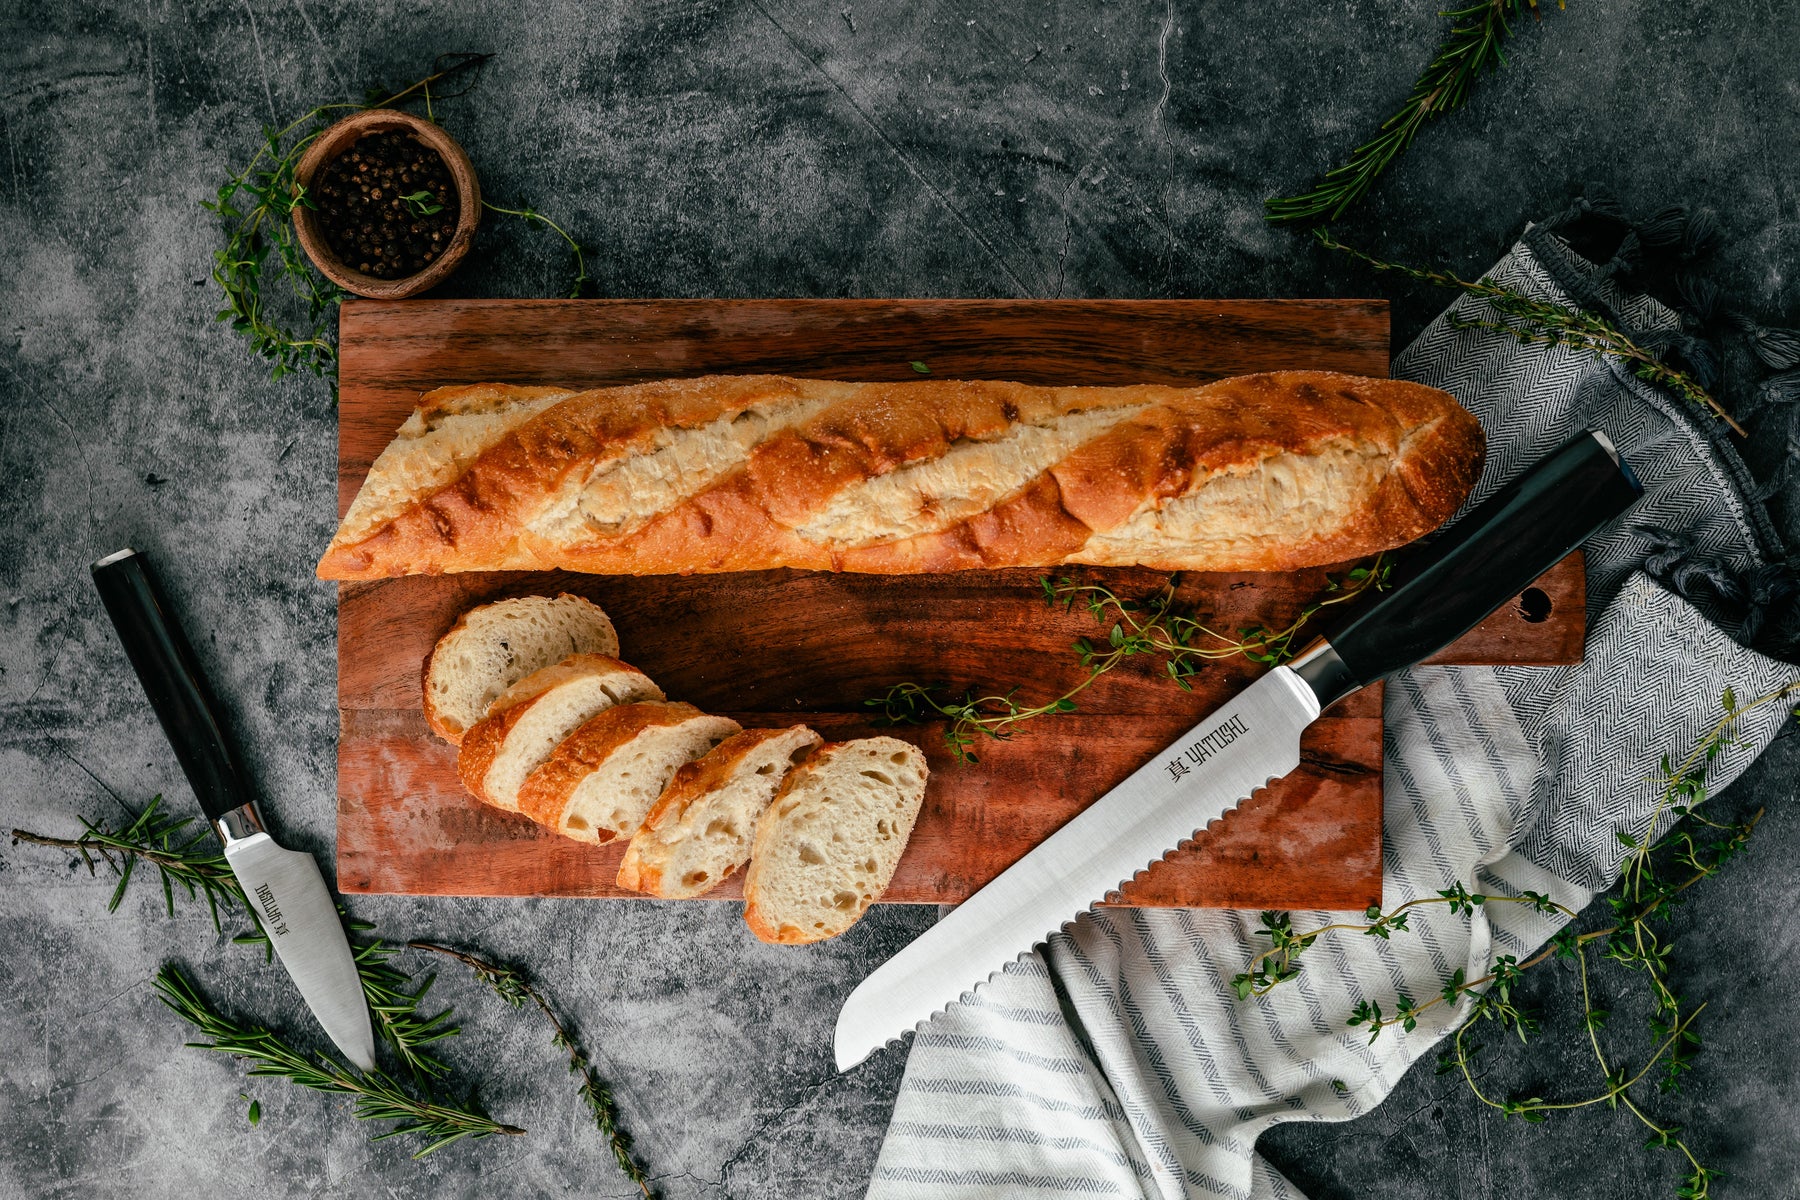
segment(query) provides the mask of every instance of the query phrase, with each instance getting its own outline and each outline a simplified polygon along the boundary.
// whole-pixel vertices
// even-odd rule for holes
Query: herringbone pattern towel
[[[1464,1019],[1468,1006],[1431,1008],[1411,1035],[1390,1029],[1372,1046],[1343,1020],[1365,998],[1392,1012],[1397,994],[1430,997],[1457,966],[1477,978],[1498,953],[1527,956],[1560,924],[1521,905],[1493,905],[1459,917],[1436,905],[1414,911],[1411,936],[1322,938],[1299,977],[1260,1001],[1237,1001],[1230,984],[1260,942],[1252,912],[1111,910],[1088,918],[917,1035],[869,1194],[871,1200],[1032,1196],[1299,1197],[1253,1150],[1258,1133],[1277,1120],[1347,1120],[1376,1106],[1413,1062]],[[1661,754],[1694,743],[1716,719],[1723,689],[1751,697],[1800,677],[1800,668],[1744,650],[1720,626],[1731,614],[1697,608],[1643,571],[1672,530],[1716,571],[1754,573],[1779,553],[1745,493],[1743,468],[1680,405],[1612,366],[1555,346],[1525,346],[1500,334],[1457,328],[1445,314],[1394,362],[1394,375],[1448,388],[1484,422],[1490,459],[1478,500],[1587,425],[1607,431],[1646,482],[1648,499],[1589,546],[1590,630],[1585,664],[1568,668],[1420,668],[1398,676],[1387,689],[1384,845],[1386,907],[1459,883],[1488,895],[1541,891],[1578,910],[1615,877],[1625,851],[1612,830],[1652,811]],[[1566,303],[1571,274],[1592,269],[1538,230],[1495,269],[1508,284]],[[1740,739],[1713,767],[1714,789],[1736,777],[1775,735],[1787,709],[1768,705],[1744,721]],[[1615,296],[1616,308],[1647,327],[1673,319],[1651,301]],[[1324,923],[1325,914],[1294,914],[1297,929]],[[1467,297],[1452,312],[1476,313]]]

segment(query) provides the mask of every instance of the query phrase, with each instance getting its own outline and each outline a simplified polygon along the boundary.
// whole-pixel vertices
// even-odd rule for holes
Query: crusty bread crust
[[[457,762],[458,774],[467,790],[486,803],[500,806],[486,791],[484,784],[495,759],[504,748],[507,736],[534,704],[562,680],[583,672],[616,670],[641,675],[636,669],[618,659],[602,655],[576,655],[555,666],[543,669],[521,680],[495,700],[487,717],[466,732],[459,746]]]
[[[617,875],[618,886],[652,895],[663,895],[665,854],[658,854],[646,844],[659,830],[675,826],[691,806],[727,783],[747,759],[768,742],[795,737],[796,733],[807,735],[814,750],[823,740],[804,726],[744,730],[727,739],[705,756],[680,767],[642,823],[639,834],[632,839]],[[729,869],[704,890],[709,890],[731,874]]]
[[[550,757],[526,778],[519,791],[520,812],[550,829],[561,831],[563,813],[578,785],[608,758],[647,729],[658,726],[676,726],[707,715],[688,703],[665,701],[648,701],[614,706],[593,717],[567,736]],[[597,841],[604,843],[616,837],[616,831],[596,829]]]
[[[459,727],[438,710],[433,698],[432,675],[440,654],[467,631],[472,621],[502,605],[517,603],[519,599],[551,599],[547,597],[526,597],[513,600],[502,600],[476,606],[463,613],[454,624],[434,645],[421,666],[422,707],[427,724],[437,736],[454,746],[459,746],[468,730]],[[618,647],[616,634],[603,610],[582,598],[560,592],[554,599],[578,601],[590,607],[602,624],[610,644],[610,652],[616,654]],[[609,651],[603,647],[602,654]]]
[[[795,568],[893,573],[1092,562],[1174,569],[1281,570],[1357,557],[1405,543],[1435,528],[1457,508],[1481,472],[1484,442],[1479,424],[1446,393],[1419,384],[1297,370],[1239,377],[1199,387],[1046,388],[1008,382],[938,380],[858,384],[767,376],[716,376],[593,390],[551,402],[539,391],[528,402],[548,406],[506,428],[449,482],[421,487],[387,519],[344,524],[319,565],[320,577],[340,579],[491,569],[549,569],[640,574]],[[866,537],[823,534],[807,525],[884,477],[1028,432],[1054,432],[1091,420],[1095,431],[973,512],[951,512],[928,497],[915,513],[883,515]],[[611,492],[599,512],[583,490],[683,439],[724,445],[690,492],[666,486],[654,512],[635,513]],[[1262,476],[1267,498],[1200,521],[1216,536],[1186,539],[1140,528],[1184,502],[1208,503],[1208,486]],[[372,472],[364,487],[404,496],[392,474]],[[1302,480],[1304,495],[1283,495],[1279,484],[1286,478]],[[739,448],[729,444],[739,426],[755,430]]]

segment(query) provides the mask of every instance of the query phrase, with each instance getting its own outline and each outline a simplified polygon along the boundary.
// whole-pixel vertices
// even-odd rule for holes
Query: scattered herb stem
[[[585,260],[580,245],[563,227],[550,218],[528,207],[520,209],[510,209],[498,206],[484,200],[483,206],[493,212],[542,223],[562,237],[569,245],[575,256],[577,273],[568,296],[572,299],[580,297],[582,288],[589,278],[585,269]]]
[[[1016,691],[979,695],[971,688],[960,697],[946,696],[940,686],[904,682],[893,685],[885,695],[864,701],[865,706],[882,710],[879,720],[885,724],[917,724],[940,718],[951,720],[943,738],[962,763],[979,761],[972,748],[979,736],[1005,741],[1021,723],[1044,716],[1076,711],[1075,697],[1128,658],[1145,655],[1163,656],[1166,675],[1183,690],[1192,690],[1189,681],[1207,663],[1237,657],[1272,666],[1294,656],[1298,632],[1323,608],[1353,599],[1367,589],[1385,587],[1391,564],[1379,554],[1369,566],[1351,569],[1343,583],[1328,579],[1326,597],[1308,604],[1291,623],[1279,630],[1254,627],[1240,629],[1236,638],[1173,610],[1175,586],[1172,578],[1159,594],[1142,603],[1124,598],[1102,585],[1080,583],[1071,577],[1038,579],[1046,604],[1071,611],[1079,602],[1100,625],[1111,624],[1101,646],[1084,637],[1072,645],[1088,676],[1058,697],[1037,706],[1020,706]]]
[[[359,1117],[383,1117],[411,1122],[395,1132],[439,1135],[416,1158],[464,1136],[486,1136],[479,1124],[488,1117],[473,1105],[441,1100],[436,1091],[451,1069],[427,1048],[462,1032],[448,1009],[429,1014],[421,1010],[436,975],[419,980],[391,963],[401,947],[370,936],[372,924],[346,918],[360,981],[381,1038],[408,1070],[423,1098],[408,1097],[391,1078],[378,1072],[356,1075],[332,1059],[314,1063],[269,1032],[243,1023],[234,1025],[242,1038],[269,1038],[265,1048],[288,1055],[280,1061],[291,1068],[295,1057],[305,1062],[307,1073],[270,1069],[251,1074],[282,1075],[314,1090],[357,1093]],[[255,913],[208,831],[186,837],[192,818],[174,819],[160,814],[160,795],[117,831],[85,819],[81,838],[50,837],[14,828],[13,840],[78,853],[95,874],[99,858],[120,877],[107,908],[117,910],[140,859],[162,871],[169,914],[174,915],[173,884],[181,884],[190,896],[207,895],[217,929],[219,901],[227,908],[239,903],[254,920]],[[451,957],[469,966],[515,1009],[529,999],[553,1026],[553,1043],[567,1053],[571,1072],[581,1075],[579,1093],[622,1170],[649,1199],[653,1195],[646,1174],[634,1158],[611,1092],[543,993],[517,968],[502,966],[461,950],[417,941],[408,947]],[[170,1006],[202,1029],[202,1009],[220,1030],[235,1024],[217,1016],[186,980],[169,968],[156,984]],[[269,960],[273,947],[259,926],[233,939],[236,944],[261,947]],[[522,1130],[496,1124],[486,1132],[518,1133]],[[252,1123],[260,1119],[260,1106],[253,1108]],[[444,1124],[460,1119],[459,1132]]]
[[[1346,254],[1380,272],[1394,272],[1434,286],[1456,289],[1484,299],[1499,316],[1496,320],[1451,315],[1451,324],[1458,329],[1484,329],[1504,334],[1526,344],[1555,344],[1624,362],[1636,377],[1666,389],[1697,406],[1706,408],[1742,437],[1746,432],[1692,376],[1665,363],[1603,317],[1583,311],[1571,310],[1521,293],[1484,277],[1471,281],[1448,272],[1435,271],[1382,260],[1368,253],[1335,240],[1326,229],[1318,229],[1313,233],[1323,248]]]
[[[354,1096],[353,1113],[358,1120],[397,1121],[396,1127],[376,1135],[372,1140],[415,1135],[427,1143],[412,1156],[418,1159],[465,1138],[524,1134],[523,1129],[496,1121],[472,1099],[459,1103],[437,1099],[418,1099],[405,1092],[394,1080],[379,1071],[359,1072],[325,1054],[307,1055],[264,1026],[224,1016],[176,967],[164,966],[155,977],[154,986],[165,1004],[210,1040],[186,1043],[193,1047],[226,1053],[255,1063],[247,1073],[252,1077],[278,1077],[314,1091]]]
[[[1581,933],[1568,924],[1539,952],[1521,962],[1511,955],[1498,955],[1487,974],[1469,980],[1461,967],[1445,980],[1439,995],[1420,1003],[1399,992],[1391,1015],[1377,1001],[1361,1000],[1346,1018],[1347,1026],[1366,1028],[1372,1042],[1391,1026],[1413,1031],[1421,1014],[1438,1005],[1453,1006],[1470,997],[1474,1003],[1439,1059],[1439,1074],[1459,1070],[1476,1099],[1507,1117],[1541,1123],[1550,1113],[1603,1104],[1625,1108],[1652,1133],[1646,1145],[1679,1151],[1688,1165],[1675,1194],[1678,1200],[1706,1200],[1719,1173],[1703,1165],[1677,1126],[1656,1122],[1629,1092],[1660,1065],[1659,1089],[1675,1092],[1703,1044],[1695,1025],[1708,1003],[1687,1006],[1668,981],[1674,938],[1664,925],[1689,888],[1712,875],[1743,850],[1764,813],[1760,810],[1737,822],[1716,822],[1697,811],[1707,800],[1706,771],[1721,752],[1732,743],[1737,722],[1748,712],[1800,696],[1800,684],[1791,684],[1741,704],[1730,688],[1720,696],[1722,715],[1679,762],[1665,756],[1661,764],[1662,790],[1651,812],[1632,829],[1618,828],[1614,835],[1628,850],[1617,894],[1608,898],[1613,923]],[[1541,1028],[1540,1021],[1513,1002],[1512,988],[1523,972],[1552,959],[1573,959],[1579,972],[1583,1024],[1604,1084],[1599,1091],[1573,1099],[1492,1096],[1481,1087],[1471,1065],[1478,1048],[1467,1039],[1479,1020],[1492,1020],[1524,1041]],[[1260,997],[1300,974],[1302,954],[1323,934],[1352,932],[1387,939],[1408,929],[1409,912],[1424,905],[1446,904],[1452,913],[1467,913],[1494,903],[1520,903],[1573,920],[1577,914],[1543,894],[1527,891],[1518,896],[1484,896],[1455,885],[1432,896],[1415,898],[1387,911],[1372,905],[1362,923],[1339,922],[1297,933],[1287,913],[1263,913],[1261,934],[1272,940],[1232,982],[1240,999]],[[1595,1003],[1587,954],[1598,943],[1603,957],[1643,975],[1654,1011],[1648,1023],[1653,1044],[1642,1066],[1633,1072],[1606,1050],[1600,1035],[1611,1013]],[[1659,836],[1658,829],[1672,816],[1677,822]]]
[[[1541,18],[1537,0],[1484,0],[1442,13],[1451,20],[1451,28],[1424,71],[1418,76],[1404,105],[1382,124],[1376,136],[1356,149],[1347,162],[1331,170],[1306,194],[1266,200],[1265,215],[1270,222],[1335,220],[1368,191],[1375,181],[1410,145],[1429,121],[1464,104],[1475,81],[1507,61],[1501,46],[1514,33],[1514,22],[1528,12]]]
[[[612,1153],[622,1172],[636,1185],[647,1200],[654,1197],[647,1176],[631,1152],[631,1138],[620,1126],[616,1101],[584,1051],[569,1032],[543,994],[534,987],[521,969],[497,964],[465,951],[425,941],[408,942],[410,948],[449,957],[466,965],[499,996],[517,1009],[529,1001],[536,1006],[553,1028],[553,1044],[567,1053],[570,1073],[581,1076],[579,1092],[597,1128],[607,1140]]]
[[[137,813],[127,812],[132,820],[117,831],[83,819],[84,833],[76,839],[50,837],[14,828],[11,833],[12,840],[68,850],[80,855],[92,875],[96,873],[96,856],[107,863],[119,879],[107,905],[109,912],[117,909],[131,881],[137,862],[142,861],[158,868],[168,914],[174,915],[174,886],[180,885],[190,898],[205,897],[216,930],[220,928],[219,907],[222,900],[227,910],[237,903],[254,922],[258,917],[219,848],[210,828],[203,823],[190,835],[195,818],[171,818],[161,811],[162,797],[157,795]]]

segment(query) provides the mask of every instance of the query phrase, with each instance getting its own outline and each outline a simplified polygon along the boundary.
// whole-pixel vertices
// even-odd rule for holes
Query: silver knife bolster
[[[238,843],[259,835],[268,836],[265,823],[258,807],[253,800],[225,813],[212,824],[227,849]]]
[[[1312,690],[1322,710],[1361,689],[1365,684],[1355,678],[1329,641],[1319,636],[1287,665],[1293,673]]]

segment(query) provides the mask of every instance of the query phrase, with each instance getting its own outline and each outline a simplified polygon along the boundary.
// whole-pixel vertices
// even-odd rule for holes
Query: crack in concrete
[[[744,1140],[737,1150],[724,1160],[719,1169],[716,1186],[723,1190],[730,1170],[760,1144],[765,1132],[775,1127],[792,1112],[816,1099],[821,1092],[847,1077],[847,1073],[841,1073],[834,1070],[828,1077],[803,1087],[801,1095],[783,1106],[775,1114],[759,1124]]]
[[[1175,21],[1175,12],[1173,0],[1168,0],[1163,28],[1158,40],[1158,71],[1162,84],[1162,92],[1151,114],[1151,123],[1160,125],[1162,114],[1172,93],[1172,83],[1168,71],[1168,43],[1174,29]]]
[[[1063,228],[1063,241],[1058,260],[1058,274],[1054,297],[1062,298],[1066,278],[1066,261],[1072,241],[1072,211],[1071,204],[1074,190],[1079,183],[1082,171],[1077,171],[1066,186],[1062,202]]]

